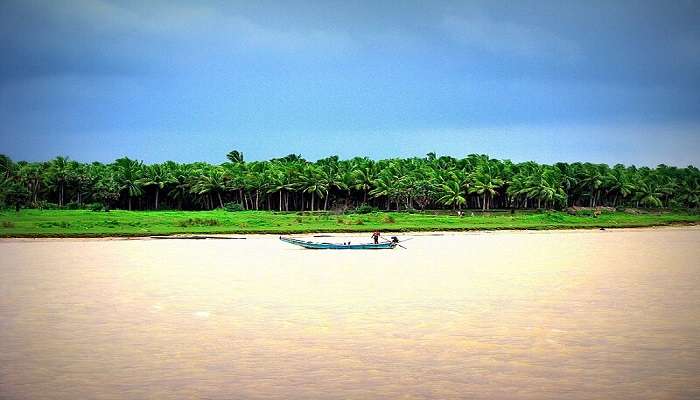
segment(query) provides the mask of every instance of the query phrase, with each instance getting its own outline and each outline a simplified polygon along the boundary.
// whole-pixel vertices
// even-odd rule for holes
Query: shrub
[[[244,211],[244,207],[240,203],[232,202],[228,202],[224,204],[224,208],[226,211],[233,212]]]
[[[2,227],[5,228],[14,228],[15,226],[16,225],[12,222],[10,221],[3,221],[2,223]]]
[[[34,202],[32,205],[33,208],[36,208],[44,210],[53,210],[61,208],[55,203],[50,203],[50,202],[43,200],[39,200],[41,201]]]
[[[395,223],[395,219],[391,215],[387,214],[383,214],[381,218],[381,222],[391,224]]]
[[[576,216],[585,217],[590,217],[594,216],[594,214],[593,210],[589,209],[582,209],[580,210],[576,210]]]
[[[75,210],[83,208],[84,207],[80,204],[76,202],[71,201],[65,205],[65,208],[69,210]]]
[[[102,204],[98,203],[92,203],[88,205],[87,204],[86,208],[92,211],[97,212],[102,211],[104,210],[104,206]]]
[[[45,228],[51,228],[56,227],[65,228],[69,228],[71,224],[70,223],[65,221],[60,221],[62,222],[44,222],[36,224],[40,227]]]
[[[377,212],[379,210],[375,207],[373,207],[366,204],[363,204],[355,209],[354,212],[360,214],[368,214],[373,212]]]
[[[202,226],[214,226],[219,225],[219,221],[215,219],[190,218],[179,221],[178,220],[177,225],[181,227]]]

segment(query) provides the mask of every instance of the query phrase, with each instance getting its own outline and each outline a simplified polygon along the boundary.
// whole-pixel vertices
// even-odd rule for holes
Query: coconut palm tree
[[[69,170],[69,157],[59,156],[49,162],[48,173],[47,177],[49,186],[57,192],[58,204],[61,208],[64,204],[64,193],[66,184],[69,178],[70,171]]]
[[[589,164],[585,164],[581,172],[579,179],[579,184],[582,189],[586,190],[589,196],[589,207],[596,207],[604,181],[604,175],[602,174],[598,165]]]
[[[503,180],[500,178],[492,174],[490,169],[487,165],[483,167],[479,167],[473,176],[473,179],[468,192],[483,196],[482,210],[486,210],[489,209],[491,199],[498,194],[498,190],[503,184]]]
[[[268,161],[243,162],[243,154],[234,150],[226,156],[230,160],[220,166],[199,162],[183,165],[171,162],[146,166],[140,161],[122,158],[111,164],[84,164],[59,157],[47,162],[13,162],[9,157],[0,155],[0,198],[7,200],[6,194],[19,191],[14,189],[15,183],[23,186],[29,194],[12,196],[24,205],[46,201],[56,202],[63,207],[71,200],[81,204],[87,199],[104,199],[98,192],[109,186],[109,178],[99,183],[102,175],[110,174],[119,187],[120,199],[109,200],[109,204],[130,209],[143,209],[145,204],[139,201],[134,206],[133,199],[148,199],[147,208],[162,209],[163,195],[178,208],[210,209],[229,201],[238,201],[247,209],[328,209],[335,201],[344,199],[347,207],[385,202],[387,209],[395,203],[396,209],[420,207],[473,207],[485,210],[503,206],[525,208],[583,204],[591,206],[638,203],[645,207],[676,206],[697,207],[697,184],[700,180],[700,171],[694,167],[679,168],[661,164],[655,168],[615,165],[612,169],[606,165],[574,162],[549,165],[527,162],[515,164],[507,160],[496,160],[484,155],[472,154],[460,159],[432,153],[423,158],[390,159],[374,161],[362,156],[343,161],[334,155],[311,163],[294,154]]]
[[[111,203],[118,200],[120,196],[120,192],[123,190],[121,185],[119,183],[115,172],[110,169],[103,166],[99,166],[92,169],[89,174],[95,177],[92,193],[93,199],[102,203],[105,211],[109,211]]]
[[[302,175],[299,178],[301,179],[300,183],[303,193],[309,193],[311,196],[310,210],[315,211],[315,199],[317,195],[320,199],[326,196],[328,192],[328,178],[324,179],[324,173],[320,168],[314,165],[308,165],[304,170]],[[303,200],[302,202],[302,211],[303,209]]]
[[[635,194],[635,199],[638,204],[646,205],[648,207],[661,207],[662,205],[661,197],[663,196],[663,192],[661,191],[656,183],[650,180],[644,180],[637,186],[637,190]]]
[[[170,197],[177,202],[177,209],[183,209],[183,205],[190,195],[193,182],[193,172],[191,167],[187,165],[182,165],[173,163],[168,166],[171,181],[170,190],[167,192],[169,197]]]
[[[243,153],[236,150],[233,150],[226,155],[226,158],[232,163],[243,163],[244,161]]]
[[[679,194],[679,199],[690,208],[697,208],[700,204],[700,181],[698,178],[686,180],[681,184]]]
[[[210,197],[213,193],[217,196],[219,207],[223,208],[223,202],[221,194],[227,190],[226,175],[225,170],[220,167],[213,167],[201,171],[201,175],[197,179],[191,190],[198,195],[204,195]],[[210,200],[209,202],[210,207],[213,208]]]
[[[466,203],[466,200],[462,193],[464,193],[461,186],[457,181],[454,180],[440,185],[440,197],[438,198],[438,202],[447,205],[451,205],[455,209],[459,208],[460,210],[462,205]]]
[[[132,198],[143,194],[143,189],[141,183],[143,164],[142,162],[136,160],[132,160],[126,157],[115,160],[116,176],[116,181],[119,183],[120,191],[125,192],[127,196],[128,210],[132,211]]]
[[[173,183],[173,177],[168,173],[170,172],[163,164],[153,164],[155,165],[146,166],[143,170],[143,177],[138,180],[138,183],[144,188],[155,188],[155,200],[154,205],[156,210],[159,210],[159,195],[161,190],[168,184]]]
[[[363,192],[363,203],[367,202],[368,192],[374,188],[373,182],[378,178],[378,170],[374,162],[365,158],[356,158],[351,161],[353,165],[352,169],[355,176],[355,182],[354,189],[358,190]]]

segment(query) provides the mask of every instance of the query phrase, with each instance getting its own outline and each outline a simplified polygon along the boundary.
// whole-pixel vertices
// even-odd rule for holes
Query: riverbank
[[[0,212],[0,237],[91,237],[146,236],[184,234],[279,234],[365,232],[376,230],[399,232],[496,230],[527,230],[621,228],[679,225],[692,225],[700,223],[700,214],[677,212],[644,213],[608,212],[597,215],[572,215],[562,212],[528,212],[480,214],[473,215],[468,211],[464,216],[390,212],[362,214],[300,213],[283,213],[264,211],[229,212],[223,211],[126,211],[96,212],[84,210],[23,210],[18,213],[11,211]]]

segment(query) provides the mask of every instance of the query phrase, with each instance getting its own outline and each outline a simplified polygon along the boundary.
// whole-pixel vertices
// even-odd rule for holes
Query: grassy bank
[[[446,231],[514,229],[560,229],[638,227],[700,223],[700,215],[674,212],[635,214],[620,212],[605,213],[598,216],[575,216],[560,212],[471,215],[462,216],[391,213],[352,214],[348,215],[281,213],[265,211],[228,212],[222,211],[195,211],[191,212],[175,211],[145,211],[131,212],[125,211],[97,212],[82,210],[23,210],[18,213],[7,211],[0,212],[0,237],[92,237],[164,235],[194,233],[202,234],[231,233],[280,233],[337,232],[363,232],[377,229],[385,231]]]

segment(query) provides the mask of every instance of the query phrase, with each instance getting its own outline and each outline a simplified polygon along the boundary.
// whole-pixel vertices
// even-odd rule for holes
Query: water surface
[[[609,231],[511,232],[419,236],[405,243],[409,250],[377,251],[303,251],[269,236],[251,237],[245,240],[0,240],[0,398],[5,399],[226,399],[237,398],[308,399],[429,398],[514,399],[688,399],[700,397],[700,228]]]

